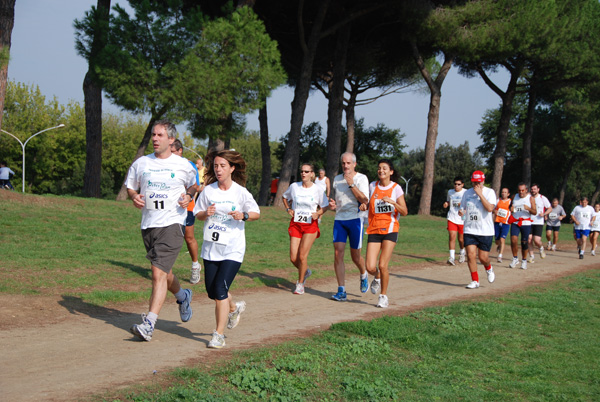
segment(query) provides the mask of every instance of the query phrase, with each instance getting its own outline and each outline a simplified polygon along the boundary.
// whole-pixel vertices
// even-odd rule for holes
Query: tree
[[[106,46],[108,39],[108,30],[110,10],[110,0],[98,0],[97,7],[86,13],[84,18],[86,22],[75,20],[74,25],[76,32],[76,47],[78,54],[87,59],[89,67],[83,82],[83,86],[86,120],[86,162],[84,180],[84,195],[88,197],[101,197],[102,139],[102,86],[95,70],[102,50]],[[80,34],[86,30],[85,38]]]
[[[0,0],[0,111],[4,111],[4,102],[8,77],[8,69],[12,32],[14,24],[14,14],[15,0]],[[2,127],[2,113],[0,113],[0,127]]]

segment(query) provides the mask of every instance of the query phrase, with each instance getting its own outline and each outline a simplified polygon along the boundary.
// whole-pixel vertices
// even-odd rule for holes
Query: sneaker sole
[[[236,323],[235,321],[235,324],[228,322],[227,327],[229,329],[234,329],[239,323],[239,318],[241,314],[245,311],[246,307],[245,301],[243,304],[240,304],[238,312],[238,318]]]
[[[137,336],[140,340],[146,341],[150,341],[152,338],[152,336],[148,336],[139,332],[137,325],[133,325],[130,329],[130,331],[133,335]]]
[[[339,301],[347,301],[347,297],[342,298],[334,297],[332,295],[332,300]]]
[[[225,345],[226,344],[220,345],[213,345],[209,344],[208,343],[207,348],[216,349],[220,349],[224,347]]]

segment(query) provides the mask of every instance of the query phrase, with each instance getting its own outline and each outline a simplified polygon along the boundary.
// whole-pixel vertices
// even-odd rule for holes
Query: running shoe
[[[543,260],[546,256],[546,253],[543,247],[541,247],[540,250],[540,256]]]
[[[519,261],[518,259],[519,258],[513,257],[512,261],[509,265],[509,268],[514,268],[518,265]]]
[[[241,314],[245,311],[246,307],[246,302],[244,301],[239,301],[241,302],[236,302],[236,309],[232,312],[229,313],[228,318],[227,328],[230,329],[234,329],[238,324],[239,323]]]
[[[463,263],[465,262],[465,258],[466,258],[465,254],[461,253],[459,256],[459,263]]]
[[[527,260],[522,260],[520,268],[524,270],[528,269],[527,268]]]
[[[556,245],[554,245],[556,244],[552,245],[552,251],[556,251]]]
[[[497,262],[501,263],[502,261],[502,255],[498,255],[497,260]]]
[[[207,347],[210,348],[220,349],[224,347],[225,345],[225,336],[220,334],[219,334],[215,331],[213,333],[211,341],[208,343]]]
[[[303,283],[303,285],[305,284],[307,279],[312,275],[312,271],[309,269],[307,269]]]
[[[341,289],[343,289],[342,287],[338,287],[338,292],[330,297],[333,298],[331,299],[338,301],[345,301],[347,300],[347,296],[346,292]]]
[[[152,338],[154,327],[147,318],[146,314],[142,314],[142,324],[135,324],[131,327],[130,332],[137,337],[142,340],[146,341],[150,341]]]
[[[492,267],[491,266],[489,270],[486,270],[487,278],[489,283],[493,283],[495,279],[495,275],[494,271]]]
[[[368,276],[363,279],[361,277],[360,282],[360,290],[362,293],[366,293],[369,289],[369,287]]]
[[[480,287],[478,286],[480,286],[478,281],[473,281],[467,285],[466,288],[469,289],[475,289]]]
[[[579,259],[584,259],[584,254],[580,253],[579,255]]]
[[[200,276],[201,266],[199,262],[196,262],[192,264],[190,282],[192,284],[197,284],[200,280]]]
[[[192,299],[192,291],[189,289],[184,289],[185,295],[186,293],[186,298],[182,301],[177,301],[177,304],[179,304],[179,308],[180,316],[182,322],[187,322],[191,319],[193,312],[190,304]]]
[[[297,282],[296,285],[296,287],[293,293],[294,294],[300,295],[304,294],[304,284],[302,283]]]
[[[592,256],[595,256],[596,255],[595,250],[592,250],[591,253]]]
[[[552,247],[552,242],[550,241],[548,241],[547,248],[549,251]]]
[[[456,265],[455,263],[455,259],[451,257],[450,256],[447,262],[448,266],[449,265],[455,266]]]
[[[372,294],[376,294],[379,292],[381,283],[375,279],[373,279],[370,286],[371,292]]]
[[[385,295],[379,295],[378,302],[379,303],[375,306],[381,308],[385,308],[389,307],[389,301],[387,296]]]

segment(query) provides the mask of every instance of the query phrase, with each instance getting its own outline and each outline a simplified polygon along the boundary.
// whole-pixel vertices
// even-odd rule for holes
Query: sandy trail
[[[4,401],[55,401],[74,400],[96,393],[132,384],[156,381],[163,372],[175,367],[227,354],[226,350],[262,345],[329,328],[332,323],[361,319],[370,319],[385,314],[398,314],[460,299],[476,299],[504,293],[581,271],[600,268],[600,258],[587,255],[584,260],[578,260],[575,251],[557,251],[529,266],[528,270],[508,269],[508,261],[495,265],[496,282],[488,284],[483,268],[479,267],[481,288],[473,290],[464,289],[470,279],[466,264],[451,267],[440,264],[430,264],[392,270],[389,293],[390,307],[384,310],[376,308],[377,296],[370,293],[360,294],[356,269],[347,278],[348,302],[336,302],[330,299],[336,288],[335,279],[308,281],[306,295],[298,296],[291,293],[293,285],[234,293],[236,300],[245,300],[248,306],[237,329],[226,331],[227,347],[219,351],[206,348],[214,327],[214,304],[203,295],[195,294],[193,300],[194,317],[187,323],[180,323],[177,306],[171,296],[167,299],[151,342],[140,342],[129,333],[130,325],[140,322],[140,313],[145,311],[146,305],[129,305],[118,309],[90,307],[77,298],[43,299],[8,296],[0,296],[0,316],[4,322],[0,327],[0,399]]]

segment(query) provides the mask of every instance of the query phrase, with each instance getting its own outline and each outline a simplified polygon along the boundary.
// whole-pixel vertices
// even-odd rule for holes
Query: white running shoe
[[[296,287],[293,293],[294,294],[300,295],[304,294],[304,284],[302,283],[297,282],[296,285]]]
[[[518,265],[519,261],[518,258],[513,257],[512,261],[509,265],[509,268],[514,268]]]
[[[540,247],[540,256],[543,260],[546,257],[546,253],[543,247]]]
[[[473,281],[467,285],[466,288],[469,289],[475,289],[480,287],[478,286],[480,286],[478,281]]]
[[[527,262],[532,263],[534,263],[534,255],[529,254],[527,258]]]
[[[466,259],[466,255],[462,253],[459,256],[459,263],[464,263]]]
[[[521,264],[520,268],[524,270],[528,269],[527,268],[527,261],[525,260],[524,259],[521,263]]]
[[[373,279],[370,286],[371,292],[372,294],[376,294],[379,292],[381,283],[375,279]]]
[[[592,250],[591,253],[592,256],[595,256],[596,255],[595,250]]]
[[[238,324],[239,323],[241,314],[245,311],[246,307],[246,302],[244,301],[239,301],[241,302],[236,302],[236,309],[232,312],[229,313],[228,318],[227,329],[231,329],[235,328]]]
[[[492,267],[491,266],[489,270],[486,270],[488,282],[491,283],[493,283],[495,279],[495,274]]]
[[[554,243],[552,246],[552,251],[556,251],[556,246]]]
[[[549,251],[552,247],[552,242],[550,241],[548,241],[547,248]]]
[[[456,265],[455,263],[455,259],[451,257],[450,256],[447,262],[448,266],[449,265],[455,266]]]
[[[379,303],[375,306],[381,308],[385,308],[389,307],[389,301],[387,296],[385,295],[379,295],[378,302]]]
[[[200,278],[201,266],[199,262],[196,262],[192,264],[190,282],[192,284],[197,284],[200,280]]]
[[[212,348],[219,349],[224,347],[225,345],[225,336],[217,333],[218,332],[214,331],[213,334],[211,341],[209,342],[207,346],[208,348]]]
[[[135,324],[131,327],[130,332],[137,337],[142,340],[147,341],[151,341],[154,329],[151,323],[147,318],[146,314],[142,314],[142,324]]]
[[[498,255],[497,260],[498,263],[501,263],[502,261],[502,255],[500,255],[502,254]]]

